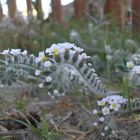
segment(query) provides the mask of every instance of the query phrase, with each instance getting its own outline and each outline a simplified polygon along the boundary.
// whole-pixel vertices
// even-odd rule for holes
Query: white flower
[[[109,128],[110,127],[106,126],[104,128],[105,131],[109,130]]]
[[[43,67],[50,67],[52,65],[50,61],[45,61],[43,65],[45,66]]]
[[[74,49],[79,52],[83,52],[85,50],[79,47],[75,46],[74,46]],[[89,58],[88,55],[87,57]]]
[[[134,59],[136,62],[140,59],[138,57],[134,57]]]
[[[96,115],[98,113],[96,109],[95,108],[92,112],[94,112],[92,113]]]
[[[140,65],[136,66],[135,66],[131,69],[130,74],[130,75],[139,74],[140,74]]]
[[[45,52],[50,55],[56,55],[60,53],[60,54],[64,52],[65,49],[73,49],[79,52],[82,52],[84,50],[82,48],[78,47],[73,44],[66,42],[64,43],[52,44],[51,47],[46,49]]]
[[[112,134],[115,134],[116,133],[115,130],[112,130]]]
[[[92,64],[90,63],[88,63],[88,66],[92,67]]]
[[[130,61],[126,63],[127,68],[130,69],[134,67],[134,63],[131,61]]]
[[[27,50],[24,50],[22,53],[23,56],[27,55]]]
[[[61,51],[61,53],[64,52],[64,49],[70,48],[66,45],[68,44],[63,43],[59,43],[57,44],[52,44],[50,48],[47,48],[45,52],[49,54],[50,55],[56,55],[60,53]]]
[[[11,49],[10,54],[14,55],[18,55],[21,54],[21,49]]]
[[[98,124],[99,123],[95,122],[94,121],[93,126],[97,126]]]
[[[43,82],[42,84],[41,82],[39,85],[39,88],[43,88],[44,86]]]
[[[59,43],[59,45],[63,48],[71,49],[74,48],[78,48],[76,45],[71,43],[66,42],[64,43]]]
[[[54,93],[48,92],[48,94],[53,100],[55,96],[52,94]]]
[[[46,78],[46,82],[48,82],[48,83],[52,81],[52,77],[48,76]]]
[[[55,44],[52,44],[51,47],[46,49],[45,52],[50,55],[56,54],[60,53],[58,52],[62,49],[59,45]]]
[[[0,53],[1,54],[5,55],[9,54],[9,49],[5,50],[4,49],[2,53]]]
[[[56,95],[60,92],[58,90],[54,90],[53,93],[55,95]]]
[[[36,56],[35,62],[37,63],[43,61],[43,62],[46,61],[47,58],[46,57],[44,53],[45,52],[39,52],[39,54],[37,58]]]
[[[90,69],[92,70],[90,71],[95,72],[95,69],[93,68]]]
[[[36,70],[35,72],[35,76],[39,76],[41,73],[41,71],[40,70]]]
[[[101,137],[102,135],[104,138],[105,134],[106,133],[101,133]]]
[[[104,122],[105,118],[104,120],[104,117],[100,117],[99,120],[100,122]]]
[[[135,66],[130,70],[129,75],[129,80],[132,85],[139,86],[140,84],[140,65],[137,65]]]
[[[104,107],[103,109],[102,107],[102,111],[103,115],[107,115],[110,114],[110,109],[108,107]]]
[[[103,99],[105,98],[101,99],[103,100],[97,101],[98,106],[99,105],[100,106],[104,106],[106,102],[107,101]]]
[[[119,103],[113,102],[110,104],[110,109],[117,111],[119,111],[119,110],[121,106]]]
[[[128,100],[122,96],[118,95],[109,95],[111,96],[107,96],[107,97],[103,99],[107,101],[105,102],[108,102],[110,105],[112,102],[121,103],[119,104],[126,103]]]
[[[82,53],[81,56],[86,59],[89,59],[91,57],[86,54],[87,53]]]
[[[30,54],[29,57],[35,58],[34,54]]]

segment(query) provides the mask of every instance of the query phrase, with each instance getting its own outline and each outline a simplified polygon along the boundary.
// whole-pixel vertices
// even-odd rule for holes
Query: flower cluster
[[[24,81],[28,79],[29,71],[24,67],[27,67],[23,64],[26,60],[27,61],[29,62],[27,50],[17,49],[9,49],[5,50],[1,52],[0,51],[1,56],[4,56],[0,59],[2,59],[3,65],[2,67],[5,69],[2,69],[1,74],[2,75],[0,79],[0,86],[4,87],[5,86],[11,86],[16,82],[21,80]],[[30,69],[32,67],[28,66],[26,66]],[[20,61],[20,62],[22,64],[16,63]],[[19,64],[20,66],[20,67],[18,66]]]
[[[83,52],[83,49],[79,47],[76,46],[76,45],[66,42],[64,43],[52,44],[51,47],[46,49],[45,52],[51,55],[61,53],[63,53],[65,49],[73,49],[79,52]]]
[[[55,56],[59,54],[60,55],[64,54],[64,51],[67,49],[76,51],[80,53],[81,53],[81,55],[82,57],[87,59],[87,58],[91,57],[86,55],[88,54],[82,52],[85,51],[81,48],[76,46],[76,45],[66,42],[64,43],[52,44],[50,48],[48,48],[43,52],[39,52],[38,58],[37,56],[36,58],[36,62],[40,62],[41,61],[45,62],[47,60],[47,56]]]
[[[45,62],[47,59],[44,52],[39,52],[38,57],[36,57],[35,61],[37,62],[35,63],[42,62],[40,61]]]
[[[5,50],[2,52],[0,54],[4,55],[7,62],[11,62],[9,60],[11,59],[13,63],[18,59],[19,63],[21,62],[21,64],[24,68],[23,63],[30,65],[30,61],[34,66],[33,66],[35,70],[34,69],[34,74],[33,76],[37,77],[39,84],[38,83],[39,88],[47,87],[47,88],[52,90],[50,92],[49,90],[49,95],[52,95],[52,97],[56,96],[60,96],[60,94],[65,95],[65,86],[69,87],[65,84],[60,83],[56,80],[61,80],[63,83],[66,76],[64,73],[65,73],[71,74],[70,78],[72,78],[69,80],[73,80],[74,77],[75,79],[76,72],[72,71],[72,69],[68,68],[68,71],[66,71],[63,66],[61,66],[65,60],[64,55],[67,49],[69,52],[68,56],[69,60],[67,61],[71,61],[71,59],[76,52],[78,52],[77,55],[78,58],[77,63],[81,63],[79,62],[84,59],[85,60],[89,58],[82,48],[76,46],[76,45],[66,42],[64,43],[52,44],[50,48],[48,48],[44,51],[39,52],[38,56],[36,57],[33,55],[29,55],[27,54],[27,50],[22,51],[22,49],[9,49]],[[60,58],[62,63],[61,64],[56,61],[56,57]],[[10,67],[10,63],[8,63],[9,65]],[[14,72],[16,73],[16,69]],[[32,59],[33,62],[31,62]],[[62,69],[64,69],[63,71],[62,71]],[[63,75],[62,73],[63,72],[64,72]],[[16,56],[18,57],[13,57]],[[60,89],[61,91],[58,90]]]
[[[134,54],[133,56],[132,54],[131,60],[126,63],[127,68],[129,72],[128,74],[128,78],[131,84],[135,86],[139,86],[140,84],[140,55],[138,54]]]
[[[52,44],[51,47],[46,49],[45,51],[39,52],[38,56],[35,59],[36,64],[41,62],[45,70],[52,71],[51,68],[56,65],[58,66],[57,62],[55,61],[55,57],[57,57],[59,55],[63,61],[63,56],[66,49],[68,49],[70,53],[70,55],[72,55],[76,52],[78,52],[80,54],[79,57],[79,62],[82,58],[87,59],[90,57],[88,56],[87,55],[87,54],[82,51],[85,51],[81,48],[76,46],[76,45],[66,42],[64,43]],[[46,77],[47,78],[43,80],[39,85],[40,89],[41,88],[45,87],[46,83],[49,84],[47,83],[52,83],[53,81],[53,77],[50,75]],[[52,97],[56,96],[60,96],[60,92],[55,89],[54,90],[50,92],[49,90],[48,94]],[[69,67],[66,71],[66,69],[63,70],[69,73],[71,73],[71,77],[70,77],[71,79],[69,80],[73,79],[73,76],[76,75],[76,71],[72,71]],[[35,76],[41,76],[43,74],[42,70],[36,69],[35,74]],[[62,91],[62,95],[65,95],[64,91],[63,93]],[[59,71],[58,73],[60,73]],[[63,77],[62,75],[61,77]],[[71,56],[70,57],[71,59]]]
[[[116,112],[118,112],[121,108],[122,104],[126,104],[128,100],[125,98],[121,96],[117,95],[110,95],[112,96],[108,96],[98,101],[97,100],[98,109],[95,109],[91,112],[96,116],[97,120],[93,122],[93,126],[97,127],[98,126],[100,125],[101,127],[101,135],[104,136],[107,134],[111,134],[114,133],[114,128],[112,128],[112,123],[111,125],[109,121],[112,119],[110,119],[112,115]]]
[[[27,50],[21,51],[21,49],[10,49],[12,50],[8,49],[6,50],[5,50],[2,52],[0,54],[5,55],[6,55],[10,54],[15,56],[18,55],[27,55]]]

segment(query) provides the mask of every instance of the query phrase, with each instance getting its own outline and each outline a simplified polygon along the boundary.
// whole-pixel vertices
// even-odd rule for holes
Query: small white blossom
[[[115,134],[116,133],[115,130],[112,130],[112,134]]]
[[[91,67],[93,65],[91,63],[87,63],[89,64],[87,65]]]
[[[139,86],[140,84],[140,65],[137,65],[135,66],[130,70],[129,75],[129,80],[132,85]]]
[[[103,115],[107,115],[110,114],[110,109],[108,107],[104,107],[103,109],[102,107],[102,111]]]
[[[43,62],[46,61],[47,58],[46,57],[43,51],[41,53],[40,51],[38,57],[36,57],[35,62],[37,63],[43,61]]]
[[[39,85],[39,88],[43,88],[44,86],[43,82],[42,84],[41,82]]]
[[[106,133],[101,133],[101,137],[102,135],[104,138],[105,134]]]
[[[109,128],[110,127],[106,126],[104,128],[105,131],[109,130]]]
[[[93,72],[95,72],[95,69],[93,68],[90,70]]]
[[[23,56],[27,55],[27,50],[24,50],[22,53]]]
[[[41,73],[41,71],[40,70],[36,70],[35,72],[35,76],[39,76]]]
[[[100,117],[99,120],[100,122],[104,122],[105,118],[104,120],[104,117]]]
[[[72,48],[68,46],[71,46],[69,44],[71,43],[60,43],[56,44],[52,44],[50,48],[47,48],[45,52],[51,55],[57,54],[61,52],[64,52],[65,49],[68,49]]]
[[[49,61],[45,61],[43,65],[45,66],[43,67],[49,67],[53,64]]]
[[[74,49],[74,50],[79,52],[83,52],[83,49],[79,47],[76,46],[76,45],[66,42],[64,43],[52,44],[51,47],[46,49],[45,52],[50,55],[56,55],[60,53],[61,55],[63,53],[65,49]]]
[[[136,66],[135,66],[131,69],[130,74],[130,75],[139,74],[140,74],[140,65]]]
[[[97,126],[98,124],[99,123],[95,122],[94,121],[93,126]]]
[[[53,93],[55,95],[56,95],[60,92],[58,90],[54,90]]]
[[[18,55],[21,54],[21,49],[11,49],[10,54],[14,55]]]
[[[92,112],[94,112],[92,113],[96,115],[98,112],[95,108]]]
[[[131,61],[130,61],[126,63],[127,68],[130,69],[134,67],[134,63]]]
[[[52,77],[48,76],[46,78],[46,82],[48,82],[48,83],[52,81]]]
[[[134,67],[134,63],[131,61],[130,61],[126,63],[127,68],[128,68],[130,69]]]
[[[35,58],[34,54],[30,54],[29,57],[31,57]]]
[[[9,54],[9,49],[5,50],[4,49],[2,53],[0,53],[1,54],[5,55]]]
[[[75,46],[74,46],[74,49],[78,52],[83,52],[85,50],[79,47]],[[88,56],[87,55],[87,57],[88,57]]]
[[[120,103],[120,104],[125,103],[128,101],[127,99],[122,96],[118,95],[109,95],[111,96],[107,96],[107,97],[103,99],[110,104],[113,102]]]
[[[121,106],[119,103],[113,102],[110,104],[110,109],[117,111],[119,111],[119,110]]]
[[[97,101],[97,104],[100,106],[104,106],[106,102],[104,99],[104,97],[101,101]]]
[[[91,57],[86,54],[87,53],[82,53],[81,56],[86,59],[89,59]]]
[[[136,62],[140,59],[138,57],[134,57],[134,59]]]

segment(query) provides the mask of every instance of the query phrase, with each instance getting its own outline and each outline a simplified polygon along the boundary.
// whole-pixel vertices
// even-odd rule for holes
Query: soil
[[[19,101],[23,101],[27,104],[21,109],[17,109],[17,106],[15,105],[15,101],[12,97],[13,102],[8,104],[8,106],[4,105],[10,100],[2,103],[4,108],[1,108],[0,119],[0,140],[3,138],[8,138],[5,140],[41,140],[41,138],[38,138],[35,133],[32,132],[30,128],[14,120],[19,120],[26,123],[27,122],[26,117],[34,126],[39,128],[39,123],[42,116],[46,122],[47,120],[49,130],[52,134],[52,136],[49,140],[140,140],[140,116],[138,111],[134,114],[125,114],[116,116],[117,130],[114,135],[106,137],[101,136],[100,129],[94,128],[92,124],[93,124],[94,116],[90,116],[86,107],[88,105],[82,105],[79,96],[75,95],[76,96],[70,95],[58,100],[49,98],[48,96],[42,98],[42,94],[35,95],[29,98],[29,94],[24,93],[24,96],[22,92],[21,96],[15,96],[15,99],[18,99]],[[40,95],[41,99],[38,98]],[[8,94],[7,97],[8,99]]]

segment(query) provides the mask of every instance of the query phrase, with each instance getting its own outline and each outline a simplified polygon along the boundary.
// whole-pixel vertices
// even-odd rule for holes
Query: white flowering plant
[[[107,136],[105,137],[113,135],[117,129],[115,122],[115,117],[114,115],[121,110],[121,109],[124,104],[127,104],[128,100],[125,98],[119,95],[110,95],[112,96],[108,96],[97,101],[97,107],[94,109],[93,109],[91,113],[94,115],[94,118],[96,115],[96,119],[94,119],[93,124],[93,126],[99,128],[101,136]]]
[[[93,124],[94,127],[99,127],[101,131],[101,135],[104,136],[110,135],[115,133],[115,123],[114,114],[120,112],[123,105],[127,104],[127,99],[117,94],[120,92],[116,91],[112,91],[106,88],[102,83],[100,79],[95,72],[93,65],[89,62],[90,56],[87,55],[82,48],[76,46],[76,45],[67,42],[65,43],[54,44],[49,48],[44,51],[39,52],[38,56],[31,54],[30,56],[26,50],[16,49],[9,49],[5,50],[0,53],[1,58],[0,59],[0,87],[2,88],[6,86],[11,86],[15,83],[17,84],[30,83],[35,85],[39,88],[46,88],[48,95],[52,98],[59,98],[66,95],[68,93],[73,93],[75,88],[86,95],[91,93],[92,95],[96,95],[103,98],[97,102],[97,107],[92,110],[91,114],[97,117],[94,119]],[[133,61],[131,61],[126,63],[130,71],[130,77],[134,78],[134,75],[138,75],[140,74],[139,70],[140,66],[135,64]],[[110,48],[105,48],[108,49]]]
[[[31,81],[37,84],[39,88],[47,87],[49,95],[52,95],[52,97],[57,96],[65,95],[65,92],[69,90],[71,85],[71,82],[69,82],[74,80],[76,76],[79,78],[80,74],[71,64],[73,55],[77,55],[75,59],[76,59],[76,63],[80,63],[80,60],[82,64],[86,59],[90,58],[87,54],[82,51],[85,51],[81,48],[76,46],[76,45],[69,43],[64,43],[54,44],[49,48],[48,48],[44,51],[39,52],[38,56],[30,55],[28,54],[27,50],[22,51],[21,49],[8,49],[1,52],[2,60],[1,60],[3,68],[4,68],[1,72],[1,77],[2,75],[0,82],[1,87],[2,87],[7,84],[8,85],[10,85],[15,82],[25,81]],[[79,84],[82,84],[82,79],[80,77],[79,81]],[[65,59],[69,59],[68,65]],[[68,49],[68,54],[63,54],[67,51]],[[16,75],[14,76],[12,78],[12,75]],[[68,57],[69,58],[64,58],[64,57]],[[12,74],[11,76],[10,78],[10,74]],[[63,56],[66,55],[68,56]]]
[[[136,53],[137,54],[133,54],[130,59],[130,60],[126,62],[126,64],[128,71],[128,78],[131,84],[132,85],[136,87],[140,85],[140,55]]]

